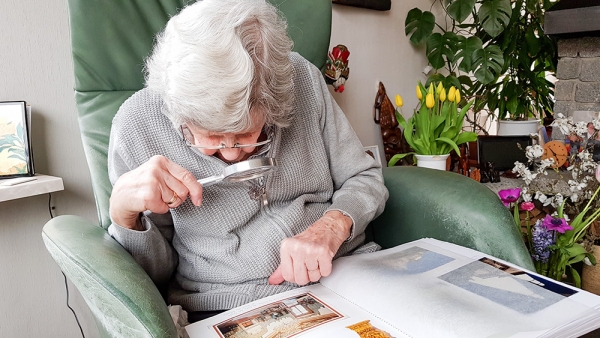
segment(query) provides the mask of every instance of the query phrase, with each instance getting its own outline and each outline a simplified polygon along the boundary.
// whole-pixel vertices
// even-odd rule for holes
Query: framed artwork
[[[390,10],[391,6],[391,0],[332,0],[332,4],[337,4],[350,6],[366,8],[375,10],[384,11]]]
[[[29,123],[27,113],[26,101],[7,101],[5,102],[0,102],[0,179],[24,176],[32,176],[34,173],[29,131]]]

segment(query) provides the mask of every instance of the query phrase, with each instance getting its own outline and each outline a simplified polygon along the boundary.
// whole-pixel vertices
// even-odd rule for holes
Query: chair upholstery
[[[169,18],[186,4],[186,0],[69,0],[69,7],[74,67],[76,100],[83,143],[90,170],[98,212],[99,225],[77,216],[58,216],[46,224],[42,235],[47,248],[55,260],[84,297],[95,319],[101,337],[177,337],[175,329],[161,295],[148,276],[122,247],[108,235],[105,229],[109,226],[108,204],[111,188],[107,171],[107,152],[111,121],[121,103],[143,86],[142,70],[144,59],[149,55],[154,35],[163,28]],[[515,227],[511,225],[511,215],[492,192],[471,180],[456,174],[411,167],[384,168],[384,177],[391,194],[384,214],[377,219],[369,229],[369,237],[388,247],[422,237],[431,237],[456,243],[482,251],[531,269],[532,263]],[[324,65],[328,49],[331,23],[331,0],[271,0],[286,15],[290,35],[294,41],[296,50],[320,68]]]

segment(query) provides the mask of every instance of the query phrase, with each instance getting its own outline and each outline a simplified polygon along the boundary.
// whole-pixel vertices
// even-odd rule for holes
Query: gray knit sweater
[[[126,248],[157,284],[166,284],[175,271],[175,281],[170,282],[168,302],[180,305],[189,311],[229,309],[263,297],[291,289],[297,285],[286,282],[275,287],[266,281],[280,263],[279,248],[282,240],[303,231],[329,210],[338,210],[353,218],[352,236],[338,249],[337,257],[346,254],[364,242],[364,230],[368,223],[382,212],[388,195],[378,164],[363,151],[362,145],[342,112],[330,95],[318,69],[296,53],[292,53],[295,98],[292,125],[286,128],[275,128],[273,143],[265,156],[277,158],[280,167],[264,181],[269,202],[266,207],[258,200],[250,199],[248,192],[257,182],[224,183],[204,188],[202,206],[196,208],[189,199],[166,215],[147,213],[141,218],[145,231],[130,230],[113,223],[109,228],[110,235]],[[160,97],[144,89],[136,93],[123,104],[113,121],[108,160],[110,178],[113,185],[120,175],[141,165],[154,155],[163,155],[190,171],[197,179],[219,174],[227,164],[213,156],[207,156],[185,146],[180,134],[161,111],[163,105]]]

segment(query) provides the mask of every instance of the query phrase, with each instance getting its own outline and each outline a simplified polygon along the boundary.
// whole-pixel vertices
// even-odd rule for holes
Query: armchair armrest
[[[385,184],[390,194],[383,214],[371,223],[372,231],[371,235],[374,241],[386,248],[422,238],[429,237],[453,243],[477,250],[505,260],[530,270],[535,271],[531,258],[516,227],[511,213],[501,202],[499,198],[487,187],[467,177],[450,172],[414,167],[390,167],[383,169]]]
[[[83,296],[93,314],[102,337],[177,337],[176,330],[165,303],[159,291],[146,273],[120,245],[102,228],[82,218],[74,216],[59,216],[48,222],[43,229],[42,236],[47,249],[60,267]]]

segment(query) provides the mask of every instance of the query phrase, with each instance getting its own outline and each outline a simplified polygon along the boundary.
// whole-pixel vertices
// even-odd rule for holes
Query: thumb
[[[268,283],[271,285],[276,285],[281,284],[284,280],[281,269],[282,270],[281,266],[280,264],[277,268],[270,277],[269,276]]]

